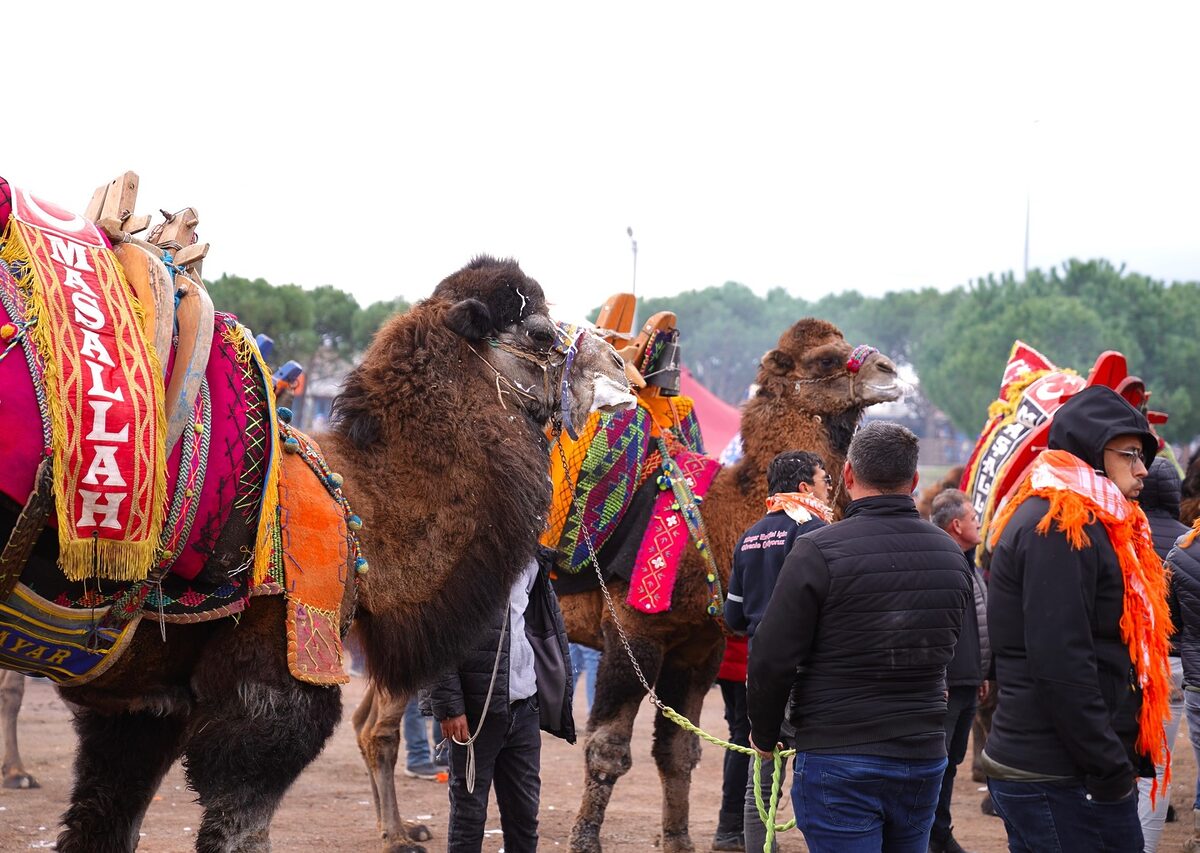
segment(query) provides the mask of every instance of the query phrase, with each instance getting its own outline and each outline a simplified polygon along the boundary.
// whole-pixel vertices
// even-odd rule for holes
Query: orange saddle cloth
[[[355,571],[356,550],[343,506],[331,497],[329,477],[318,473],[325,466],[316,442],[298,431],[284,427],[288,439],[280,444],[292,451],[281,453],[279,484],[279,518],[276,557],[282,564],[283,584],[286,595],[288,662],[293,677],[313,684],[341,684],[350,681],[343,666],[343,651],[340,632],[342,602]]]

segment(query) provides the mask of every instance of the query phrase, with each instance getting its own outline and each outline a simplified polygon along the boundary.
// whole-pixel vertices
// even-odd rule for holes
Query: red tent
[[[692,398],[708,455],[715,458],[719,455],[740,427],[740,410],[716,396],[695,379],[686,366],[681,366],[681,393]]]

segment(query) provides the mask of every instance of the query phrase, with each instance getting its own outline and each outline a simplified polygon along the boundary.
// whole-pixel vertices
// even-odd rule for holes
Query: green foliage
[[[233,313],[256,334],[265,333],[275,341],[275,349],[270,362],[277,365],[292,359],[308,366],[319,349],[324,348],[347,355],[365,349],[380,326],[391,315],[408,309],[409,305],[403,298],[377,302],[363,309],[350,294],[327,284],[309,291],[292,284],[274,286],[260,278],[252,280],[236,276],[224,275],[206,284],[217,310]]]
[[[1171,415],[1163,433],[1172,440],[1185,441],[1200,433],[1200,402],[1189,392],[1200,356],[1200,285],[1191,282],[1168,284],[1126,271],[1103,260],[1071,261],[1049,271],[1033,270],[1024,282],[1011,275],[991,276],[943,293],[929,288],[868,297],[854,290],[833,294],[811,302],[778,288],[759,298],[748,287],[734,282],[668,297],[640,300],[637,316],[642,319],[659,310],[672,310],[678,315],[684,361],[710,390],[727,400],[738,401],[754,377],[760,356],[774,345],[781,332],[801,317],[814,316],[837,323],[850,343],[868,343],[916,369],[923,394],[969,436],[978,433],[995,396],[1012,343],[1019,338],[1044,353],[1057,364],[1086,374],[1102,350],[1118,350],[1126,356],[1130,372],[1143,378],[1152,393],[1151,406]]]

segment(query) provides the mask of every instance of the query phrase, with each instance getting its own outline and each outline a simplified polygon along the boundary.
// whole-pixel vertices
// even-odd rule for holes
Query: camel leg
[[[585,778],[582,802],[570,835],[569,848],[573,853],[600,853],[599,831],[616,781],[630,769],[632,763],[631,744],[632,730],[638,708],[645,695],[645,690],[637,678],[626,652],[611,625],[605,624],[605,650],[598,669],[595,699],[588,722],[588,733],[585,743]],[[662,650],[658,645],[646,639],[631,637],[631,647],[646,678],[653,684],[662,661]]]
[[[341,698],[338,689],[304,684],[289,678],[285,672],[279,682],[241,682],[235,691],[206,699],[202,714],[194,720],[184,752],[184,764],[189,785],[196,791],[203,814],[196,842],[197,853],[266,853],[270,850],[269,826],[280,799],[302,771],[316,758],[341,718]]]
[[[393,696],[371,684],[353,718],[359,747],[368,769],[378,824],[385,853],[396,853],[411,849],[408,843],[428,840],[432,836],[426,825],[401,819],[395,785],[395,767],[399,756],[400,736],[407,700]]]
[[[73,721],[79,740],[75,763],[75,779],[70,806],[63,817],[64,829],[58,839],[57,848],[60,853],[129,853],[137,847],[139,829],[146,810],[163,777],[180,753],[185,721],[179,716],[160,716],[148,713],[103,714],[88,710],[78,710]]]
[[[689,836],[689,801],[692,772],[699,761],[701,752],[699,738],[659,713],[655,719],[652,754],[659,772],[663,792],[662,831],[662,853],[691,853],[695,848]],[[663,702],[681,713],[698,726],[704,698],[715,678],[720,660],[719,647],[712,659],[699,667],[667,657],[660,672],[655,689]]]
[[[0,768],[3,787],[15,789],[27,789],[41,787],[37,780],[25,770],[19,753],[17,735],[17,721],[25,689],[25,676],[17,672],[5,670],[0,672],[0,730],[3,734],[3,758]]]

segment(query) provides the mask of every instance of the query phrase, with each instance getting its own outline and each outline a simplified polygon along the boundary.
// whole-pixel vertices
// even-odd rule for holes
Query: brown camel
[[[457,659],[488,612],[532,557],[549,501],[545,425],[563,407],[579,423],[593,406],[595,390],[625,385],[620,359],[598,337],[580,336],[573,354],[550,320],[541,288],[512,262],[483,257],[441,282],[431,297],[384,324],[335,403],[330,432],[318,437],[331,469],[345,477],[344,493],[363,522],[360,541],[372,568],[356,582],[350,572],[340,607],[344,625],[355,615],[372,679],[402,695]],[[256,596],[238,618],[161,626],[143,619],[123,657],[92,682],[60,691],[74,711],[79,742],[71,800],[57,847],[64,853],[126,853],[136,847],[140,822],[161,778],[178,757],[204,811],[195,846],[200,851],[268,851],[270,819],[286,789],[321,750],[341,716],[340,690],[300,682],[289,674],[282,598]],[[43,536],[31,560],[57,560],[56,538]],[[383,839],[391,851],[424,851],[404,836]],[[13,527],[15,508],[0,508],[0,537]],[[253,532],[233,545],[253,548]]]
[[[805,449],[819,454],[840,490],[840,474],[851,437],[866,406],[895,399],[901,394],[894,365],[886,356],[873,351],[856,373],[847,367],[852,348],[833,324],[812,318],[799,321],[782,335],[777,346],[763,357],[757,378],[758,394],[744,406],[741,423],[745,457],[716,475],[703,504],[703,517],[723,587],[727,587],[734,547],[742,532],[762,515],[767,494],[766,469],[773,456],[787,449]],[[646,692],[619,637],[617,626],[599,590],[560,596],[571,640],[603,650],[585,746],[586,764],[582,802],[570,838],[571,851],[600,851],[600,829],[615,782],[631,767],[630,740],[635,717]],[[715,678],[724,645],[720,625],[705,612],[709,597],[706,562],[696,548],[689,548],[679,567],[671,611],[654,615],[639,613],[625,603],[628,584],[617,580],[609,584],[617,615],[642,672],[662,701],[698,724],[704,696]],[[661,850],[671,853],[694,850],[688,828],[691,773],[700,756],[699,739],[657,713],[652,752],[660,774],[663,793]]]

